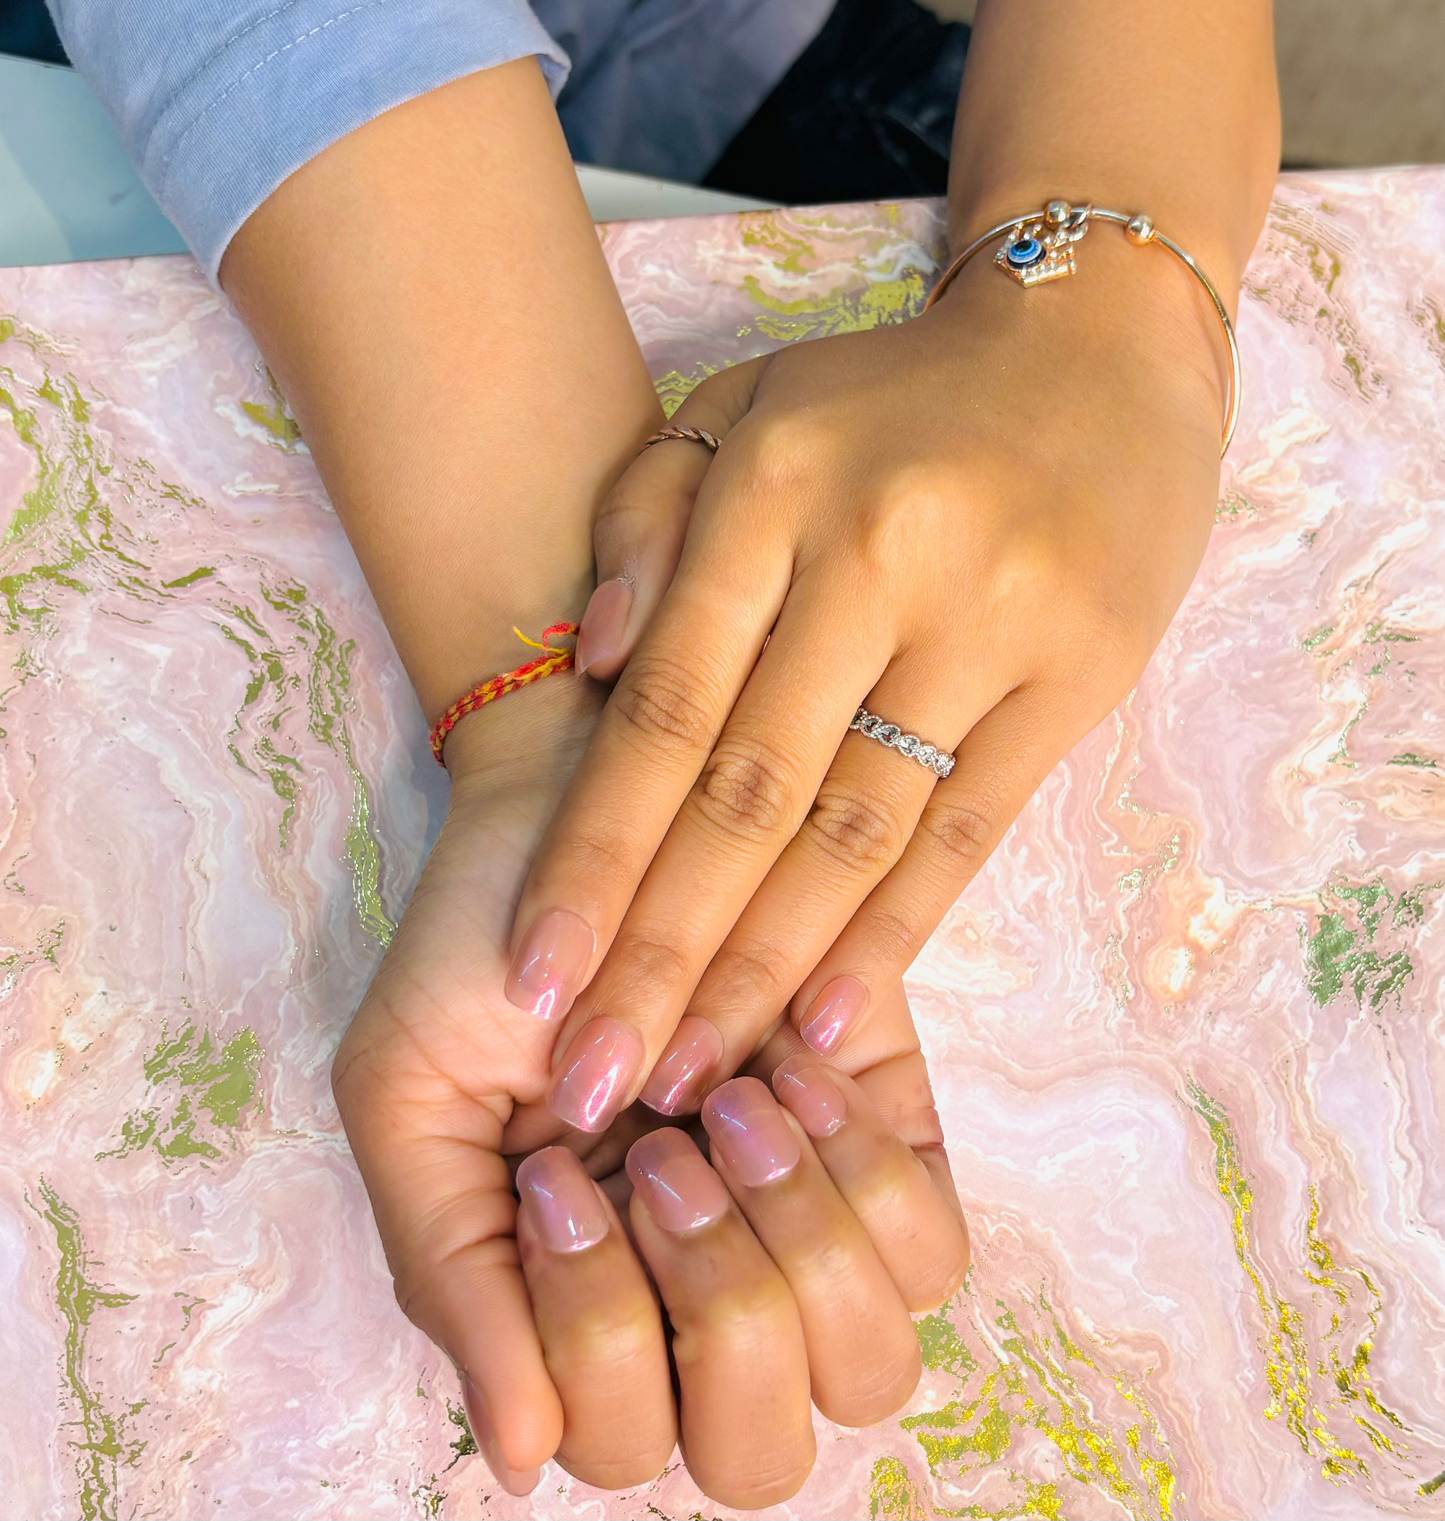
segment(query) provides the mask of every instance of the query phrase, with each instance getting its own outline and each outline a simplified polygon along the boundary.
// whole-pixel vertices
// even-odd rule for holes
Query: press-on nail
[[[796,1167],[802,1154],[796,1137],[789,1128],[776,1101],[765,1085],[754,1077],[733,1078],[710,1094],[703,1107],[702,1119],[710,1139],[730,1172],[746,1187],[759,1187],[785,1176]]]
[[[597,1189],[578,1158],[564,1147],[551,1147],[527,1156],[517,1171],[517,1184],[522,1206],[545,1246],[553,1252],[570,1253],[581,1251],[600,1242],[609,1232],[609,1219],[598,1196]]]
[[[646,1135],[632,1146],[626,1160],[626,1169],[638,1196],[657,1226],[677,1235],[698,1229],[722,1217],[729,1208],[729,1195],[720,1178],[707,1163],[693,1142],[679,1129],[665,1128]]]
[[[551,910],[541,916],[530,928],[510,966],[504,989],[508,1001],[547,1022],[565,1015],[581,987],[596,948],[596,936],[591,926],[578,916],[566,910]]]
[[[578,671],[584,674],[594,665],[614,661],[622,650],[634,598],[633,586],[620,579],[611,579],[600,584],[592,594],[580,625],[575,658]]]
[[[642,1065],[644,1053],[642,1042],[635,1030],[611,1017],[592,1019],[574,1041],[555,1078],[547,1103],[553,1113],[569,1125],[589,1133],[605,1130],[625,1102],[629,1090]]]
[[[832,979],[816,996],[799,1026],[800,1037],[816,1051],[826,1054],[837,1047],[849,1029],[865,1011],[868,1001],[868,989],[861,981],[849,975]]]
[[[468,1423],[479,1450],[497,1481],[508,1493],[520,1497],[528,1495],[536,1488],[541,1476],[540,1468],[517,1470],[510,1468],[501,1457],[494,1431],[482,1392],[463,1374],[461,1390]]]
[[[846,1099],[826,1067],[813,1063],[807,1057],[794,1057],[774,1072],[773,1083],[779,1099],[792,1113],[811,1138],[825,1138],[834,1134],[847,1120],[848,1108]]]
[[[651,1073],[640,1096],[642,1102],[663,1115],[674,1115],[694,1109],[701,1090],[723,1056],[723,1040],[717,1028],[709,1020],[687,1015],[680,1022],[664,1054]]]

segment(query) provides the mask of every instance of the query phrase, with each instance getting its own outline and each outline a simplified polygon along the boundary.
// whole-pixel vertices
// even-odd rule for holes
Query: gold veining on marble
[[[1311,933],[1300,927],[1300,940],[1304,951],[1305,983],[1315,1003],[1326,1005],[1348,987],[1357,1003],[1378,1010],[1388,997],[1398,1001],[1406,982],[1415,970],[1408,948],[1402,945],[1375,944],[1381,925],[1398,935],[1421,924],[1428,895],[1439,889],[1441,883],[1421,883],[1394,895],[1379,877],[1363,883],[1330,884],[1319,894],[1322,908]],[[1323,905],[1334,904],[1333,912]]]
[[[72,1424],[79,1434],[65,1439],[74,1453],[79,1489],[78,1501],[83,1521],[117,1521],[117,1468],[122,1463],[133,1466],[141,1457],[146,1443],[126,1438],[126,1423],[144,1407],[144,1400],[128,1405],[118,1413],[108,1406],[90,1366],[86,1350],[93,1317],[98,1309],[117,1309],[133,1302],[137,1296],[101,1287],[90,1276],[90,1262],[77,1214],[42,1176],[37,1185],[43,1219],[52,1227],[59,1256],[54,1299],[65,1326],[63,1379],[65,1388],[78,1413]]]
[[[208,1031],[198,1031],[189,1021],[174,1036],[163,1026],[160,1038],[142,1065],[152,1095],[176,1089],[169,1103],[157,1102],[129,1112],[122,1121],[118,1145],[97,1154],[97,1160],[122,1157],[151,1148],[166,1164],[197,1156],[207,1159],[220,1157],[220,1148],[195,1130],[203,1110],[215,1129],[234,1131],[244,1110],[256,1100],[262,1053],[253,1030],[246,1028],[239,1030],[223,1044]]]
[[[364,931],[386,946],[395,930],[382,901],[380,847],[373,825],[370,788],[356,760],[348,722],[355,641],[340,638],[324,611],[298,582],[262,583],[262,601],[282,623],[282,631],[271,631],[256,608],[225,600],[220,607],[234,622],[218,624],[221,634],[244,655],[252,669],[230,732],[229,752],[241,770],[264,778],[283,806],[277,823],[279,846],[285,851],[298,802],[298,784],[305,770],[296,740],[283,738],[293,711],[304,713],[307,734],[343,760],[351,786],[352,805],[344,840],[344,854],[351,877],[356,911]]]
[[[1262,1323],[1261,1346],[1270,1398],[1263,1411],[1268,1420],[1283,1419],[1304,1452],[1319,1461],[1321,1475],[1330,1481],[1370,1480],[1370,1454],[1408,1455],[1401,1439],[1408,1433],[1401,1419],[1385,1406],[1374,1391],[1368,1364],[1383,1307],[1380,1293],[1366,1270],[1340,1263],[1319,1232],[1320,1205],[1312,1186],[1301,1275],[1317,1290],[1316,1303],[1327,1297],[1332,1303],[1329,1330],[1312,1335],[1305,1313],[1274,1286],[1251,1237],[1250,1220],[1255,1200],[1253,1188],[1244,1170],[1233,1125],[1223,1107],[1191,1079],[1188,1085],[1189,1104],[1207,1126],[1215,1149],[1215,1172],[1219,1191],[1231,1204],[1235,1255],[1253,1290]],[[1370,1451],[1359,1451],[1334,1428],[1342,1415],[1365,1435]],[[1363,1289],[1365,1326],[1347,1326],[1342,1310],[1360,1310],[1357,1301]],[[1369,1415],[1349,1407],[1363,1404]]]
[[[1135,1379],[1119,1369],[1105,1370],[1071,1335],[1045,1293],[1023,1300],[1017,1310],[998,1299],[991,1317],[967,1290],[956,1306],[923,1319],[917,1328],[926,1368],[953,1372],[962,1387],[959,1396],[940,1408],[905,1417],[899,1426],[915,1434],[932,1474],[946,1476],[953,1490],[973,1474],[997,1497],[1000,1479],[1006,1479],[1002,1504],[975,1502],[961,1509],[935,1510],[938,1515],[968,1517],[1065,1516],[1082,1501],[1069,1493],[1069,1483],[1101,1494],[1141,1521],[1170,1521],[1182,1499],[1164,1431]],[[1033,1432],[1044,1438],[1061,1460],[1066,1480],[1037,1480],[1017,1470],[1018,1457],[1005,1462],[1016,1443]],[[1105,1380],[1136,1417],[1116,1426],[1099,1413],[1096,1394],[1085,1391],[1070,1366]],[[895,1515],[901,1480],[892,1467],[875,1468],[875,1503],[894,1506],[877,1514]],[[957,1330],[956,1316],[970,1311],[975,1351]]]

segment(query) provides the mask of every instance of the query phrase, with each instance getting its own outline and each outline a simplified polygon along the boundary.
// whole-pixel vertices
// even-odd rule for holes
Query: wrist
[[[1149,405],[1191,414],[1217,429],[1223,424],[1230,386],[1230,349],[1217,312],[1201,281],[1164,248],[1132,244],[1117,224],[1095,221],[1075,248],[1075,274],[1032,287],[1023,287],[994,264],[998,244],[986,244],[964,266],[928,314],[942,343],[976,348],[980,331],[1003,337],[1006,349],[1028,364],[1030,352],[1038,353],[1041,379],[1052,366],[1058,381],[1080,356],[1090,372],[1089,388],[1106,387],[1100,394],[1122,396],[1146,384]]]
[[[572,670],[558,673],[479,708],[459,721],[448,735],[443,755],[452,784],[451,807],[492,806],[498,797],[515,794],[519,789],[540,787],[560,790],[571,776],[594,729],[607,695],[607,687]]]

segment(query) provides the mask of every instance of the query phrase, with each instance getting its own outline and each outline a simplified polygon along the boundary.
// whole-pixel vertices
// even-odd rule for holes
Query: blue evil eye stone
[[[1008,246],[1006,256],[1010,267],[1018,269],[1028,268],[1039,262],[1044,257],[1045,251],[1043,245],[1037,238],[1027,237],[1016,240]]]

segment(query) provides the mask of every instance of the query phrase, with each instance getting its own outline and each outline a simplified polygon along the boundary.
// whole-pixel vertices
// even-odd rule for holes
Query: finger
[[[743,909],[722,946],[711,959],[688,1005],[689,1020],[704,1020],[719,1031],[723,1048],[717,1072],[736,1070],[873,890],[900,858],[939,779],[931,765],[856,731],[847,733],[802,824]],[[928,756],[948,751],[1007,688],[1008,676],[979,674],[969,681],[940,685],[935,674],[895,660],[866,699],[867,710],[907,720],[908,730],[928,737]],[[831,1055],[867,1013],[868,989],[856,977],[831,981],[799,1028],[807,1045]],[[659,1066],[670,1071],[678,1060],[671,1046]],[[666,1097],[659,1087],[642,1095],[648,1103]]]
[[[514,1238],[516,1208],[506,1163],[498,1153],[502,1124],[494,1109],[424,1070],[406,1070],[398,1059],[376,1064],[364,1055],[351,1062],[336,1084],[336,1099],[372,1205],[401,1308],[457,1365],[476,1439],[499,1482],[513,1494],[526,1494],[536,1484],[539,1468],[554,1454],[563,1432],[563,1409],[546,1367]]]
[[[922,1054],[903,984],[896,980],[870,1001],[867,1019],[851,1033],[829,1064],[852,1076],[890,1130],[907,1144],[928,1170],[941,1197],[959,1219],[964,1215],[947,1154],[925,1059]],[[770,1083],[774,1073],[790,1058],[814,1055],[788,1020],[779,1018],[745,1068],[746,1074]]]
[[[655,1294],[605,1195],[572,1152],[556,1146],[530,1155],[518,1169],[517,1186],[521,1201],[516,1238],[547,1366],[563,1406],[565,1425],[556,1460],[574,1476],[602,1488],[617,1489],[649,1482],[663,1470],[676,1444],[677,1430],[667,1349]]]
[[[656,611],[677,569],[698,489],[711,463],[710,449],[701,442],[675,438],[646,448],[605,499],[594,525],[593,538],[598,584],[581,621],[576,658],[578,671],[605,681],[616,678]],[[725,370],[694,389],[671,420],[671,426],[701,429],[721,440],[746,411],[768,358],[761,358]]]
[[[855,998],[891,984],[901,976],[1057,761],[1091,724],[1092,717],[1081,717],[1070,696],[1027,684],[1012,691],[978,721],[958,750],[954,771],[931,794],[903,856],[867,898],[801,984],[792,1003],[792,1017],[801,1031],[823,1016],[841,981],[856,983]]]
[[[827,669],[828,653],[819,643],[819,631],[837,598],[821,586],[799,582],[782,610],[773,637],[759,659],[695,785],[683,799],[596,976],[576,1004],[562,1038],[564,1051],[547,1101],[558,1117],[580,1129],[601,1129],[633,1097],[672,1034],[702,973],[744,907],[800,825],[856,710],[857,693],[869,689],[876,670]],[[879,638],[872,653],[878,667],[886,663],[887,652]],[[773,1007],[785,1004],[789,987]]]
[[[953,1202],[936,1188],[931,1170],[886,1122],[856,1081],[811,1055],[791,1058],[774,1074],[773,1085],[778,1097],[810,1138],[823,1165],[865,1230],[910,1311],[930,1310],[948,1299],[962,1283],[969,1261],[967,1229]]]
[[[806,1349],[797,1306],[783,1276],[733,1204],[721,1180],[682,1131],[666,1128],[641,1139],[630,1151],[626,1168],[634,1186],[630,1212],[635,1238],[657,1284],[674,1330],[673,1353],[678,1375],[682,1449],[693,1480],[714,1500],[737,1509],[757,1509],[786,1500],[802,1486],[815,1458]]]
[[[813,1401],[827,1418],[845,1426],[868,1426],[896,1412],[912,1394],[921,1371],[918,1343],[906,1306],[862,1225],[830,1178],[804,1132],[758,1079],[744,1076],[723,1084],[708,1097],[701,1114],[712,1145],[712,1162],[760,1240],[789,1283],[800,1314],[808,1356]]]
[[[506,997],[541,1018],[561,1020],[602,959],[664,835],[703,767],[788,595],[793,557],[765,512],[729,510],[726,533],[702,508],[712,492],[727,490],[730,466],[721,458],[706,477],[688,534],[681,567],[606,705],[592,741],[534,862],[516,911]]]

